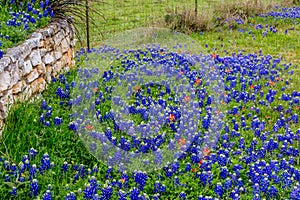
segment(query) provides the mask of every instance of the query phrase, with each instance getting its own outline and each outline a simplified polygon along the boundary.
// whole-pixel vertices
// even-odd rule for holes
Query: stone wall
[[[70,24],[62,20],[63,21],[51,22],[46,28],[38,30],[31,35],[25,42],[18,46],[7,50],[7,52],[0,61],[0,137],[3,124],[3,120],[7,117],[9,109],[13,103],[20,102],[27,100],[46,89],[47,85],[51,81],[52,77],[56,77],[62,70],[67,70],[74,65],[74,49],[75,45],[74,30]]]

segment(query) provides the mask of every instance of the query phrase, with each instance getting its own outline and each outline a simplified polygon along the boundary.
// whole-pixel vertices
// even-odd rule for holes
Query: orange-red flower
[[[176,118],[174,114],[170,114],[169,116],[169,120],[172,122],[176,120]]]
[[[273,86],[274,84],[275,86],[275,82],[271,81],[269,81],[269,84]]]
[[[203,152],[205,156],[209,156],[210,155],[210,151],[209,148],[205,147],[203,150]]]
[[[254,89],[254,85],[250,85],[250,89],[253,90]]]
[[[180,138],[178,141],[178,143],[180,146],[181,147],[186,144],[186,140],[184,138]]]
[[[197,170],[196,168],[192,168],[192,170],[190,170],[194,173],[198,171]]]
[[[190,97],[189,96],[185,96],[184,99],[187,103],[190,99]]]
[[[214,52],[212,55],[212,59],[213,57],[215,59],[217,56]]]
[[[122,183],[124,183],[126,180],[126,178],[121,178],[120,181]]]
[[[140,90],[140,86],[136,86],[135,90],[136,88],[136,91]]]
[[[201,82],[201,79],[197,78],[195,82],[198,86]]]
[[[96,88],[93,88],[93,90],[95,93],[98,92],[98,87],[94,87]]]
[[[86,130],[94,130],[94,127],[91,125],[87,125],[86,128]]]
[[[215,111],[216,114],[218,115],[222,112],[219,110]]]
[[[200,165],[202,165],[203,161],[201,158],[200,161],[197,163]]]
[[[225,71],[226,73],[230,73],[232,71],[230,69],[226,69]]]

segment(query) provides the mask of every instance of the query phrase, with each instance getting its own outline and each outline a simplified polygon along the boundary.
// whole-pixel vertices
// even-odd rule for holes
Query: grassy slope
[[[38,123],[38,118],[40,113],[35,112],[39,109],[39,103],[25,103],[16,106],[7,121],[9,125],[4,132],[4,137],[0,140],[1,148],[0,156],[8,156],[11,161],[18,163],[22,155],[26,154],[29,148],[33,147],[42,153],[48,152],[56,163],[60,163],[64,160],[79,162],[90,166],[97,160],[89,154],[79,139],[66,129],[60,131],[55,128],[46,129]],[[244,50],[250,53],[256,52],[262,49],[264,54],[268,54],[282,56],[286,62],[292,62],[299,66],[300,44],[298,37],[300,34],[300,27],[289,23],[277,22],[264,22],[257,18],[258,23],[266,24],[267,23],[278,24],[279,33],[269,35],[263,39],[260,32],[255,33],[256,40],[253,40],[251,36],[246,33],[240,33],[236,30],[231,32],[226,30],[207,32],[202,35],[198,33],[192,34],[192,38],[199,42],[199,46],[204,51],[209,53],[214,52],[224,55],[223,51],[234,52],[238,50]],[[146,13],[151,13],[155,16],[162,16],[163,12],[166,8],[165,1],[156,1],[156,6],[152,8],[151,1],[149,0],[133,9],[124,9],[124,7],[130,7],[136,1],[121,1],[113,7],[109,5],[104,5],[109,9],[105,10],[109,25],[105,24],[100,20],[96,21],[99,26],[105,26],[105,31],[113,32],[140,26],[150,18]],[[50,86],[48,91],[42,95],[46,98],[51,99],[51,95],[55,94],[55,87]],[[69,114],[69,110],[52,109],[59,113],[53,113],[54,116],[58,115]],[[284,30],[294,26],[294,30],[285,35]],[[99,34],[94,30],[91,35],[94,37],[100,38]],[[299,78],[295,77],[294,82],[294,86],[299,85]],[[175,1],[169,0],[168,3],[175,5]],[[98,39],[94,39],[94,44],[98,43]],[[208,48],[205,48],[205,44],[208,44]],[[59,105],[59,101],[53,104]],[[50,183],[46,179],[44,183]],[[194,1],[189,0],[190,3]]]
[[[76,136],[72,136],[64,133],[71,133],[67,130],[62,130],[58,132],[55,130],[45,129],[39,123],[39,113],[35,112],[39,109],[40,104],[34,103],[23,103],[16,106],[7,121],[8,125],[1,142],[6,145],[2,145],[0,154],[8,156],[12,161],[18,162],[31,146],[43,152],[47,152],[52,155],[69,160],[80,161],[88,165],[90,159],[95,160],[92,156],[89,156],[87,151],[82,148],[82,144]],[[285,62],[292,62],[299,65],[299,56],[300,42],[297,40],[300,33],[300,27],[290,23],[278,22],[270,22],[278,24],[279,33],[275,34],[271,34],[263,39],[261,32],[255,33],[256,41],[248,33],[240,33],[236,30],[230,31],[226,30],[206,32],[202,35],[195,33],[190,36],[199,42],[199,46],[204,52],[211,53],[213,52],[218,54],[225,55],[224,50],[231,52],[235,52],[238,50],[244,50],[248,53],[258,52],[261,48],[264,54],[268,54],[284,58]],[[126,11],[121,11],[124,6],[134,5],[133,1],[121,1],[116,6],[116,12],[123,12],[124,15]],[[144,13],[151,12],[152,3],[146,2],[138,7],[145,8],[138,13]],[[165,10],[166,6],[164,6],[166,1],[158,1],[154,4],[156,9]],[[55,87],[49,87],[49,91],[46,91],[43,95],[46,99],[55,93]],[[128,24],[132,23],[134,12],[139,12],[139,9],[133,10],[127,13],[129,17]],[[72,112],[65,110],[53,114],[54,116]],[[285,35],[284,30],[294,26],[294,30]],[[271,23],[264,20],[257,18],[257,22],[262,24]],[[296,76],[294,80],[294,85],[297,86],[300,80]],[[122,26],[122,20],[115,23],[115,26]],[[176,5],[175,1],[169,0],[170,5]],[[112,31],[117,31],[112,29],[113,25],[106,28]],[[140,18],[145,21],[146,13]],[[204,48],[207,43],[209,48]],[[61,109],[52,108],[56,111]],[[18,143],[12,142],[17,140]],[[190,3],[194,1],[189,0]],[[104,5],[108,7],[111,5]],[[94,31],[92,34],[96,34]]]

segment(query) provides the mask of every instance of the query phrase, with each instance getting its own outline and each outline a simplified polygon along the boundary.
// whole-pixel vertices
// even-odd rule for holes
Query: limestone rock
[[[53,69],[51,65],[47,65],[46,68],[46,79],[47,83],[50,83],[51,81],[51,77],[52,71]]]
[[[22,70],[24,66],[24,62],[25,62],[23,58],[21,57],[16,63],[16,64],[18,67],[18,68]]]
[[[10,73],[11,75],[11,79],[10,86],[12,86],[16,84],[20,79],[21,81],[21,77],[22,73],[21,70],[19,70],[18,66],[15,64],[11,64],[11,69]]]
[[[29,45],[28,46],[26,42],[24,43],[20,46],[20,47],[22,51],[22,57],[25,58],[29,55],[32,49],[31,49]]]
[[[38,78],[38,79],[31,83],[30,86],[33,94],[37,93],[38,92],[40,93],[45,90],[46,82],[43,78]]]
[[[63,66],[62,62],[61,61],[57,61],[53,66],[53,71],[55,77],[61,70]]]
[[[40,40],[39,48],[45,48],[45,40]]]
[[[53,35],[54,34],[54,30],[51,28],[47,28],[43,30],[42,33],[44,35],[47,37],[49,37]]]
[[[23,76],[24,75],[26,75],[30,73],[32,69],[32,65],[30,60],[28,60],[24,62]]]
[[[68,51],[70,47],[70,46],[66,39],[63,39],[61,43],[62,51],[62,53],[64,53]]]
[[[54,43],[56,46],[60,45],[61,42],[64,37],[65,36],[61,33],[63,32],[58,32],[54,37]]]
[[[13,86],[12,91],[13,94],[16,94],[22,91],[24,87],[25,83],[26,82],[22,80],[23,81],[19,81],[17,84]]]
[[[31,83],[32,82],[39,77],[39,75],[37,71],[37,69],[34,69],[26,78],[27,82]]]
[[[51,53],[48,53],[44,56],[43,61],[46,65],[48,64],[52,64],[55,60],[55,59],[53,55],[53,53],[49,52]]]
[[[34,32],[31,36],[31,38],[36,38],[34,39],[42,40],[43,39],[43,35],[39,32]]]
[[[61,46],[59,46],[55,49],[54,54],[54,55],[57,60],[61,58],[62,57],[62,53]]]
[[[46,48],[43,48],[39,49],[41,57],[44,57],[46,55],[47,51],[47,49]]]
[[[30,54],[30,55],[29,57],[33,66],[36,66],[42,63],[40,52],[37,50],[33,50]]]
[[[51,37],[46,39],[45,40],[45,48],[46,48],[48,52],[53,51],[54,47],[54,41]]]
[[[11,77],[9,73],[10,72],[4,71],[1,73],[0,74],[0,91],[3,91],[8,89],[10,85],[11,79]]]
[[[29,38],[31,39],[27,39],[24,44],[29,47],[30,51],[31,50],[39,46],[40,39],[38,38]]]
[[[42,64],[37,65],[37,67],[36,67],[39,74],[45,74],[46,72],[46,68],[44,63],[40,63]]]
[[[10,63],[10,58],[5,56],[4,57],[0,59],[0,73],[2,73],[7,66],[8,68],[8,66]]]
[[[18,46],[16,47],[14,47],[7,50],[6,56],[10,57],[12,62],[16,62],[22,55],[22,51],[20,47]]]

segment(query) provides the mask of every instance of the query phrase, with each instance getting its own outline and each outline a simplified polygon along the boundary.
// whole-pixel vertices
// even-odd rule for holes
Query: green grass
[[[90,26],[91,47],[96,47],[102,44],[103,40],[107,39],[113,34],[138,27],[157,26],[162,26],[164,23],[164,17],[170,10],[174,11],[175,9],[180,13],[183,9],[194,10],[194,0],[134,0],[136,1],[128,0],[108,0],[101,3],[96,3],[93,5],[93,9],[101,11],[104,17],[102,19],[97,15],[91,16],[95,19],[94,24]],[[213,16],[213,11],[222,3],[234,2],[234,0],[225,1],[221,0],[198,0],[198,10],[199,16],[202,12],[207,15],[211,15],[212,19],[217,16]],[[85,37],[85,26],[83,23],[79,28],[83,41]],[[271,0],[273,1],[262,0],[262,2],[270,2],[278,5],[284,1],[281,0]]]
[[[269,54],[273,56],[283,58],[287,62],[299,63],[299,55],[300,43],[296,36],[300,34],[300,29],[299,25],[296,25],[287,21],[282,21],[268,20],[256,17],[254,20],[256,24],[271,25],[277,25],[278,31],[276,34],[269,32],[267,36],[263,38],[262,32],[264,31],[255,30],[247,25],[242,25],[238,27],[240,28],[248,30],[241,34],[237,29],[230,31],[226,28],[221,28],[220,32],[217,30],[209,32],[204,32],[203,36],[198,33],[194,33],[190,36],[194,39],[199,42],[201,48],[205,51],[209,53],[214,52],[221,55],[225,55],[224,50],[231,52],[237,52],[237,50],[245,50],[246,53],[253,53],[262,50],[264,54]],[[252,36],[248,33],[251,29],[255,36],[255,40],[253,40]],[[291,31],[289,30],[287,36],[284,32],[285,30],[291,28],[295,29]],[[205,48],[205,44],[208,44],[208,48]]]

